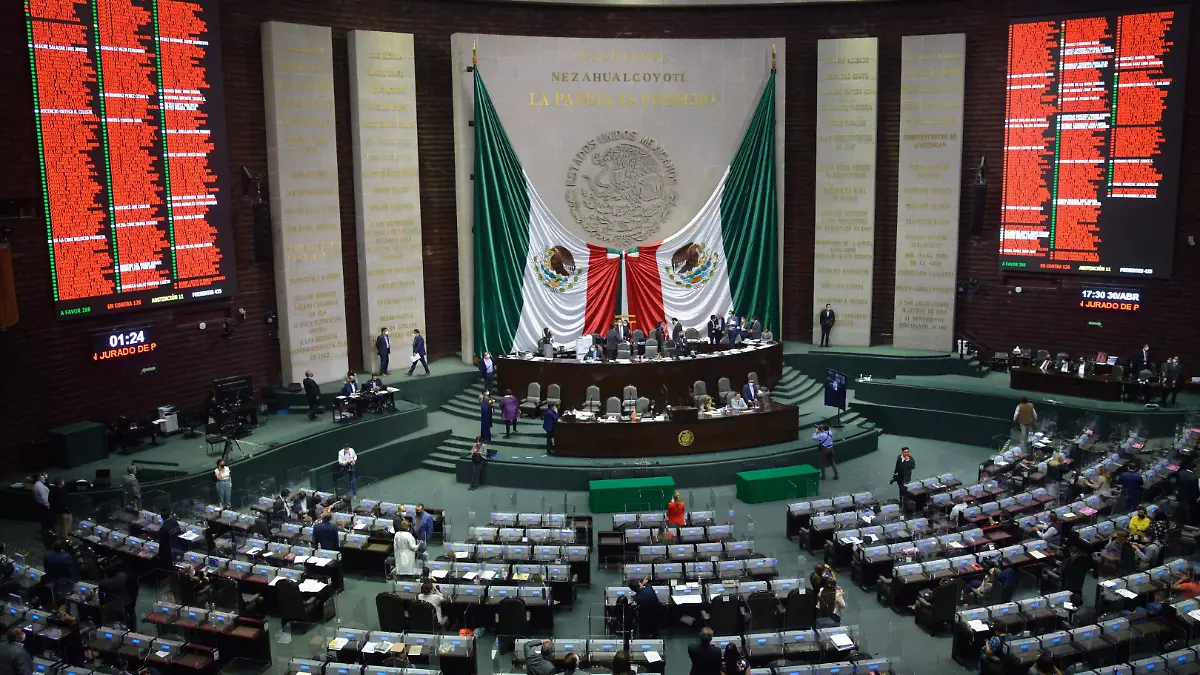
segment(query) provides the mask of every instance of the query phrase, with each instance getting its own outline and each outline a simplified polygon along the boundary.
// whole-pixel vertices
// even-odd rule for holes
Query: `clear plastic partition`
[[[84,520],[90,520],[94,521],[96,518],[96,505],[95,500],[91,497],[82,497],[71,504],[71,510],[73,522],[77,523]]]
[[[312,471],[311,467],[294,466],[286,469],[285,476],[285,485],[294,492],[312,489]]]
[[[219,671],[221,675],[263,675],[269,671],[272,665],[271,661],[258,660],[239,657],[232,660]]]
[[[213,577],[210,582],[212,585],[212,601],[215,607],[221,611],[235,613],[239,611],[240,605],[240,599],[238,586],[236,581],[221,577]]]
[[[377,499],[381,499],[381,488],[376,487],[380,480],[378,477],[370,476],[360,475],[356,477],[356,483],[357,497],[362,498]]]
[[[232,489],[232,506],[234,509],[244,513],[248,511],[252,505],[256,503],[259,493],[255,490],[242,488],[244,489]]]
[[[278,493],[277,481],[274,475],[265,473],[252,475],[247,484],[247,489],[256,492],[260,495],[270,495]]]
[[[142,493],[142,508],[148,510],[152,511],[157,514],[162,514],[172,506],[171,496],[167,492],[160,490],[150,490]]]

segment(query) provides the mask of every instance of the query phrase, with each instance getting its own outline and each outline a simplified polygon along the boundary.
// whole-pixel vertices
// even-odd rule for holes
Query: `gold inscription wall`
[[[365,365],[374,371],[379,365],[375,341],[382,327],[390,328],[392,369],[407,368],[412,328],[424,329],[423,258],[422,252],[413,38],[411,34],[370,31],[351,31],[348,36],[351,106],[363,351]]]
[[[953,349],[960,196],[962,168],[963,90],[965,63],[965,34],[904,36],[902,47],[901,97],[893,344],[898,347],[948,351]]]
[[[287,382],[300,382],[308,369],[319,383],[343,378],[348,368],[347,343],[336,158],[332,45],[330,28],[268,21],[262,25],[264,83],[274,255],[283,380]]]
[[[873,254],[874,247],[878,50],[876,38],[818,40],[817,88],[814,301],[813,329],[814,342],[820,334],[818,315],[826,304],[831,304],[836,314],[836,323],[829,338],[833,345],[866,346],[870,345]]]

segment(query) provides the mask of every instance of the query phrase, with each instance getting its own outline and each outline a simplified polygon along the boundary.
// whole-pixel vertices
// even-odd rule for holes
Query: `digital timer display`
[[[1142,304],[1142,294],[1140,290],[1108,287],[1084,286],[1081,291],[1079,304],[1081,308],[1130,312],[1139,311]]]
[[[94,333],[92,341],[92,357],[94,361],[101,361],[115,359],[121,359],[153,353],[157,348],[152,327],[141,326],[120,328]]]

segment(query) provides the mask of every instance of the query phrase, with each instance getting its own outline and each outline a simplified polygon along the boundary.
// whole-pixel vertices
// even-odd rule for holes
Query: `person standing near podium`
[[[618,346],[620,341],[620,336],[617,323],[615,321],[606,333],[605,340],[605,346],[606,356],[609,361],[617,359]]]
[[[390,374],[389,369],[390,347],[390,340],[387,327],[380,328],[380,333],[376,340],[375,345],[380,361],[380,370],[381,374],[386,375]]]
[[[305,377],[302,383],[303,388],[309,407],[307,412],[307,416],[310,421],[315,420],[319,406],[321,393],[319,386],[314,379],[313,372],[310,370],[305,372]]]
[[[555,448],[555,430],[556,424],[559,419],[558,407],[557,404],[551,404],[545,411],[543,415],[543,427],[546,434],[546,449],[548,455],[553,455]]]
[[[830,346],[829,339],[831,331],[836,321],[836,314],[828,302],[820,313],[819,320],[821,341],[819,346],[826,347]]]
[[[1172,406],[1176,403],[1178,393],[1182,388],[1184,383],[1183,368],[1178,356],[1174,356],[1165,364],[1163,381],[1162,386],[1162,404],[1166,405],[1168,396],[1170,396]]]

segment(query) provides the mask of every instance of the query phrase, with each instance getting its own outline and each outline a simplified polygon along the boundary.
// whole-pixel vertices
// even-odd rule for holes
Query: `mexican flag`
[[[530,182],[506,134],[476,66],[474,73],[474,114],[475,148],[474,169],[475,353],[507,354],[515,350],[534,351],[545,327],[550,329],[558,342],[568,342],[584,334],[603,331],[612,320],[616,302],[620,269],[620,253],[586,243],[557,222]]]
[[[725,315],[731,310],[744,319],[757,315],[764,328],[779,331],[778,272],[778,229],[776,195],[775,111],[775,72],[773,68],[748,128],[727,170],[702,209],[683,229],[660,243],[639,247],[635,255],[627,255],[625,288],[629,312],[637,317],[639,326],[651,328],[659,321],[666,321],[669,330],[671,319],[678,318],[685,328],[697,328],[703,334],[710,314]]]
[[[545,327],[562,343],[582,335],[605,332],[615,313],[633,314],[634,328],[649,332],[658,322],[678,318],[685,327],[703,330],[709,316],[733,311],[740,317],[758,316],[764,328],[779,330],[775,128],[775,72],[773,68],[748,128],[732,160],[706,204],[683,229],[662,242],[629,250],[611,250],[587,243],[559,224],[536,192],[511,145],[476,66],[474,73],[474,293],[475,353],[507,354],[515,350],[534,351]]]

